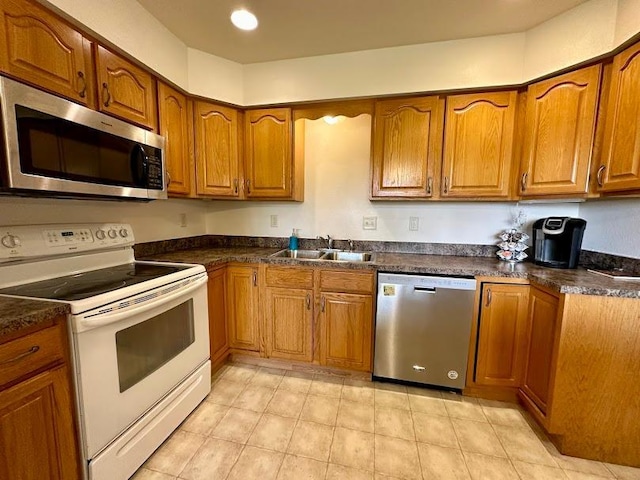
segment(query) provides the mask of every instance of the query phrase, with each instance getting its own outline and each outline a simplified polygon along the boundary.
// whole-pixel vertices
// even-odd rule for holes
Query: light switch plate
[[[418,231],[419,229],[419,217],[409,217],[409,231]]]
[[[270,224],[271,228],[277,228],[278,226],[278,215],[270,215]]]
[[[377,216],[367,216],[363,217],[363,230],[376,230],[377,228]]]

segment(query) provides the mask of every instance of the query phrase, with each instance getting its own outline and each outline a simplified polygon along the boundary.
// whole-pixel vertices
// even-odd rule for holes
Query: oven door
[[[206,284],[206,272],[184,280],[72,317],[74,348],[78,391],[85,442],[86,459],[91,459],[177,386],[209,358],[208,318]]]

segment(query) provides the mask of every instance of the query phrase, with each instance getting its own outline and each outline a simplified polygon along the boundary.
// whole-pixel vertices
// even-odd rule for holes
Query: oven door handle
[[[129,317],[141,314],[149,310],[157,308],[162,305],[173,301],[181,297],[183,297],[207,284],[208,279],[207,274],[203,275],[187,285],[160,297],[152,298],[142,303],[137,306],[127,307],[113,311],[109,311],[104,313],[99,313],[105,307],[98,309],[98,313],[79,318],[80,330],[84,331],[117,322]],[[143,297],[149,295],[149,291],[138,296]],[[153,300],[160,300],[159,302]]]

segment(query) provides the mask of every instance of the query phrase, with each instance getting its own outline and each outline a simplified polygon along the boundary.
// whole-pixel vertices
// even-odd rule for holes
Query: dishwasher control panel
[[[385,284],[398,285],[408,285],[420,288],[444,288],[458,290],[476,290],[476,279],[453,277],[441,277],[397,274],[389,274],[383,273],[378,275],[378,282],[382,287],[383,294],[385,292]]]

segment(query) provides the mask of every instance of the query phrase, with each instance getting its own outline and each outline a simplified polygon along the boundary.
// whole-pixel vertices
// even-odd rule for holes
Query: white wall
[[[188,91],[192,94],[240,105],[245,105],[244,97],[243,68],[240,64],[188,47]]]
[[[130,223],[133,227],[136,243],[206,234],[206,202],[197,200],[159,200],[147,203],[110,201],[101,201],[58,199],[43,199],[0,196],[0,225],[44,224],[59,223],[82,223],[105,222]],[[184,212],[187,216],[187,227],[180,227],[180,216]]]
[[[302,237],[310,238],[327,234],[340,239],[463,243],[476,244],[491,244],[496,242],[496,236],[501,230],[510,226],[512,216],[520,208],[526,213],[530,223],[537,218],[552,215],[577,216],[578,204],[541,204],[517,206],[513,203],[465,202],[412,203],[372,202],[368,201],[371,119],[367,114],[353,119],[346,119],[331,127],[322,120],[306,121],[305,146],[305,203],[211,202],[207,216],[207,231],[211,234],[224,234],[270,236],[289,236],[293,228],[300,228]],[[362,216],[377,216],[377,230],[362,230]],[[408,231],[409,216],[419,216],[419,232]],[[278,215],[279,228],[270,228],[270,215]]]
[[[617,46],[623,43],[633,36],[639,33],[640,17],[640,2],[637,0],[618,0],[614,45]]]
[[[635,258],[640,258],[640,199],[633,199],[604,200],[593,201],[580,205],[579,215],[587,221],[587,225],[583,240],[583,248],[589,250]]]
[[[617,0],[591,0],[545,22],[526,32],[526,39],[524,53],[524,69],[522,80],[528,81],[533,79],[609,52],[614,48],[614,39],[616,27]],[[640,27],[638,21],[640,15],[636,15],[635,31]]]
[[[248,105],[386,94],[475,87],[490,85],[516,84],[522,81],[523,56],[525,34],[512,34],[372,50],[244,65],[244,102]]]

